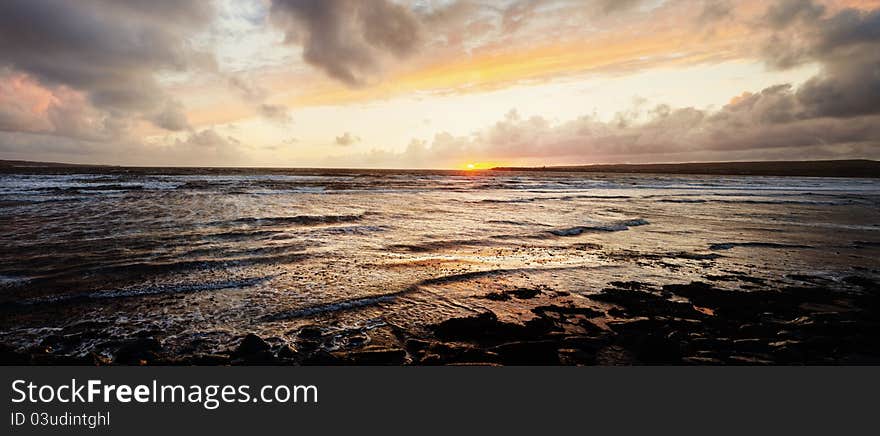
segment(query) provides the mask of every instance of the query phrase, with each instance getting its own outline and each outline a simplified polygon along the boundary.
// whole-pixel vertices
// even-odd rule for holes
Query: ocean
[[[880,275],[880,179],[464,171],[58,168],[0,173],[0,342],[11,355],[74,363],[131,363],[119,355],[134,355],[134,363],[252,363],[256,361],[299,363],[601,363],[836,363],[878,355],[876,334],[863,333],[876,327],[877,282]],[[835,347],[808,344],[798,323],[826,320],[852,323],[851,329],[807,334],[834,338]],[[544,349],[523,354],[498,346],[542,341]],[[242,337],[256,335],[258,358],[241,348]],[[599,338],[586,348],[571,338]],[[735,345],[742,340],[758,340],[748,348]],[[801,337],[780,336],[780,332],[801,331]]]

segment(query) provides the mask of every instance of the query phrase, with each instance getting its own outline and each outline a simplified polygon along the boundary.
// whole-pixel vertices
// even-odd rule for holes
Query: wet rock
[[[591,365],[595,364],[595,354],[579,349],[562,348],[558,350],[559,363],[563,365]]]
[[[639,290],[647,286],[641,282],[633,281],[629,281],[625,282],[619,281],[613,281],[609,283],[612,286],[623,289],[635,290]]]
[[[781,341],[770,344],[770,354],[775,362],[779,363],[788,364],[805,363],[807,359],[805,353],[800,349],[802,348],[798,342],[794,341]]]
[[[725,362],[717,358],[712,357],[692,356],[688,356],[683,358],[682,359],[682,363],[690,365],[721,365]]]
[[[126,343],[117,350],[113,363],[125,365],[141,365],[150,363],[159,359],[162,348],[161,344],[156,338],[137,338]]]
[[[501,363],[505,365],[560,365],[557,341],[548,340],[541,340],[539,341],[521,341],[506,343],[490,348],[491,351],[499,355],[501,359]]]
[[[773,363],[770,359],[770,356],[742,355],[731,355],[725,359],[728,364],[739,365],[767,365]]]
[[[466,345],[447,343],[433,343],[424,353],[421,357],[418,363],[424,365],[444,365],[464,363],[481,364],[493,364],[499,362],[499,356],[495,353],[482,348]]]
[[[750,339],[739,339],[732,341],[732,345],[734,349],[742,351],[760,351],[768,349],[767,343],[760,339],[756,339],[752,338]]]
[[[617,345],[612,345],[610,346],[604,347],[596,353],[596,364],[602,366],[625,365],[630,365],[634,363],[635,359],[631,352]]]
[[[861,276],[849,276],[843,279],[846,283],[854,285],[859,286],[865,289],[876,289],[880,286],[873,280],[869,278]]]
[[[238,356],[251,356],[267,352],[270,350],[270,345],[264,340],[253,333],[246,335],[239,345],[235,353]]]
[[[617,311],[617,315],[630,316],[674,316],[693,319],[704,319],[707,315],[695,309],[693,305],[682,302],[672,301],[650,292],[627,289],[605,288],[602,293],[588,296],[591,300],[613,304],[620,307],[623,311]]]
[[[457,340],[472,341],[482,343],[493,343],[508,342],[512,340],[525,339],[539,337],[554,328],[552,321],[540,318],[529,321],[521,325],[512,323],[501,322],[493,312],[485,312],[476,316],[459,318],[452,318],[432,326],[433,331],[438,338],[445,341],[453,341]]]
[[[27,354],[18,352],[11,347],[1,344],[0,345],[0,364],[5,365],[27,365],[30,361],[30,356]]]
[[[340,365],[346,363],[345,360],[325,350],[318,350],[304,358],[301,362],[304,365],[323,366]]]
[[[485,296],[485,298],[494,301],[506,301],[511,300],[511,296],[509,294],[501,292],[491,292]]]
[[[639,337],[634,344],[632,350],[639,361],[650,364],[676,364],[681,362],[682,355],[681,350],[681,344],[669,336],[659,333],[652,332]]]
[[[568,315],[583,315],[587,317],[600,317],[605,315],[604,313],[595,309],[587,307],[550,305],[546,305],[544,306],[539,306],[532,309],[531,311],[537,315],[543,316],[549,313],[563,314]]]
[[[515,298],[525,300],[534,298],[543,293],[541,290],[533,288],[517,288],[517,289],[500,292],[493,292],[486,295],[485,298],[495,301],[507,301]]]
[[[615,318],[624,318],[628,316],[628,313],[624,310],[618,307],[611,307],[607,312],[608,315]]]
[[[306,340],[317,340],[321,338],[323,334],[322,330],[319,326],[309,325],[300,328],[297,334],[298,338]]]
[[[568,336],[563,339],[560,344],[564,348],[568,348],[572,349],[585,350],[594,353],[609,343],[607,337],[580,336]]]
[[[283,344],[278,350],[276,354],[279,358],[286,359],[296,359],[299,357],[299,353],[297,349],[293,347],[288,344]]]
[[[405,346],[407,350],[414,352],[421,351],[427,349],[431,345],[430,341],[420,339],[410,338],[405,342]]]
[[[231,363],[231,359],[229,355],[221,354],[202,354],[195,356],[192,360],[192,364],[202,366],[217,366],[228,365]]]
[[[519,288],[511,291],[507,291],[507,293],[518,299],[531,299],[536,297],[542,293],[539,289]]]
[[[779,328],[778,324],[765,322],[763,323],[747,323],[743,324],[738,327],[738,333],[744,336],[774,337],[778,332]]]
[[[355,365],[401,365],[405,363],[407,354],[405,350],[398,348],[377,348],[373,349],[367,349],[348,353],[348,357]]]
[[[345,341],[348,347],[356,348],[362,346],[370,341],[370,337],[366,335],[362,334],[356,334],[346,337]]]

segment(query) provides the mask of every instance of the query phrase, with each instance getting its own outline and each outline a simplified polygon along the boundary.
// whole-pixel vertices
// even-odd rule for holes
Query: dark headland
[[[533,171],[566,172],[621,173],[683,174],[700,175],[741,175],[764,176],[838,177],[880,178],[880,161],[868,160],[822,160],[820,161],[767,161],[733,162],[681,163],[653,164],[606,164],[571,166],[521,167],[502,167],[492,168],[496,171]]]
[[[89,166],[99,167],[104,165],[88,165],[67,163],[51,162],[43,162],[20,160],[0,160],[0,167],[8,168],[11,167],[29,168],[40,167],[91,167]]]

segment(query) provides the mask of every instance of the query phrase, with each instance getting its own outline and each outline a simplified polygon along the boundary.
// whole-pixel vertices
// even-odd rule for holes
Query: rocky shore
[[[23,351],[0,346],[0,362],[5,364],[138,365],[651,365],[880,364],[880,286],[873,280],[853,275],[833,285],[801,276],[804,285],[770,289],[759,279],[735,276],[712,276],[703,281],[659,286],[635,281],[610,283],[602,291],[574,296],[572,292],[545,288],[519,288],[483,295],[488,304],[528,303],[530,318],[518,321],[504,320],[492,310],[449,319],[412,331],[389,323],[381,329],[332,332],[320,325],[307,325],[290,332],[288,337],[260,337],[252,333],[240,339],[234,348],[213,354],[180,355],[176,350],[164,349],[161,332],[144,332],[138,337],[120,342],[113,356],[94,353],[84,357],[68,357],[56,351],[64,348],[64,341],[75,339],[59,335],[47,336],[39,347]],[[743,290],[724,290],[718,284],[739,281]]]

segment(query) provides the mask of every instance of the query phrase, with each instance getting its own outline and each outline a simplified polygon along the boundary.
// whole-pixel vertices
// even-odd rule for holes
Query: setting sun
[[[501,166],[496,162],[471,162],[463,164],[458,168],[468,171],[477,170],[486,170]]]

